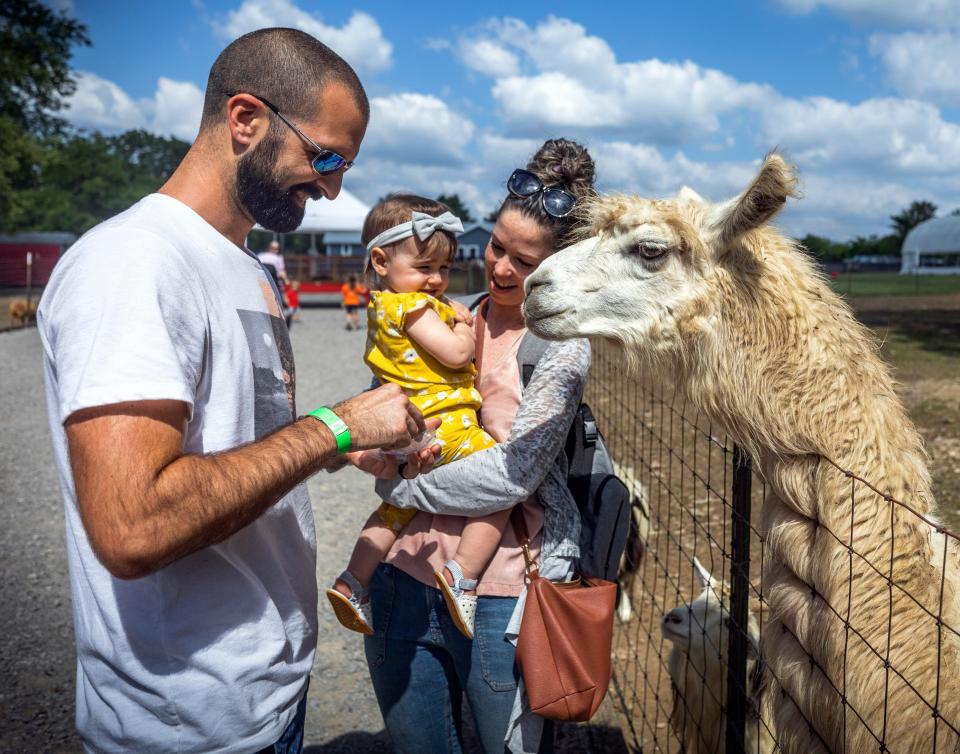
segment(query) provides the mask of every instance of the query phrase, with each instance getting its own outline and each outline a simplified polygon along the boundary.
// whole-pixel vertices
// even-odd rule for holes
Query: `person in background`
[[[361,304],[361,299],[366,296],[368,292],[367,288],[363,284],[358,282],[358,278],[356,274],[350,274],[346,283],[341,286],[342,304],[345,311],[346,319],[345,328],[348,330],[359,330],[360,324],[358,310]]]
[[[257,254],[259,261],[265,265],[271,265],[274,269],[282,291],[288,282],[284,259],[280,251],[280,243],[276,240],[272,240],[267,249]]]
[[[300,281],[295,280],[288,283],[285,289],[285,293],[289,307],[291,308],[291,321],[300,321],[299,313],[300,309],[299,291],[300,289]]]

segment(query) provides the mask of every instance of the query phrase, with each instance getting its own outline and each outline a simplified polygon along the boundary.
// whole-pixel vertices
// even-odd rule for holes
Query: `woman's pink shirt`
[[[425,584],[435,586],[434,571],[441,571],[444,564],[455,556],[466,517],[419,512],[404,529],[385,560]],[[524,331],[495,364],[482,363],[482,371],[478,373],[476,385],[483,399],[479,416],[483,428],[500,443],[507,439],[522,399],[517,353]],[[477,593],[482,596],[518,596],[522,590],[524,566],[523,556],[513,532],[512,526],[508,523],[499,547],[479,581]],[[531,551],[534,558],[538,558],[543,521],[543,509],[533,496],[522,504],[527,527],[531,535]],[[484,326],[482,318],[477,317],[476,327]]]

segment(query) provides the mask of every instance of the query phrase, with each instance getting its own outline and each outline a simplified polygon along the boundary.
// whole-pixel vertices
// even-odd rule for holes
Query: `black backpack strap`
[[[453,296],[452,299],[466,306],[471,312],[475,311],[484,300],[490,295],[485,291],[483,292]]]
[[[523,388],[526,388],[540,359],[548,346],[547,341],[528,331],[524,335],[517,352],[517,359]]]

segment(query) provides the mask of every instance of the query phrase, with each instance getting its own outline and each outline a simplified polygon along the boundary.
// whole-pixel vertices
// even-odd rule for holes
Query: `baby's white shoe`
[[[333,588],[326,589],[326,594],[340,623],[350,630],[369,635],[373,634],[372,606],[368,598],[368,592],[349,571],[344,571],[338,578],[349,586],[352,594],[348,597]]]
[[[448,583],[446,577],[440,572],[434,572],[434,576],[443,596],[452,618],[459,631],[470,639],[474,639],[475,618],[477,602],[477,595],[467,595],[464,591],[476,589],[477,585],[477,579],[465,579],[461,567],[454,560],[447,562],[445,566],[450,572],[454,581],[453,587]]]

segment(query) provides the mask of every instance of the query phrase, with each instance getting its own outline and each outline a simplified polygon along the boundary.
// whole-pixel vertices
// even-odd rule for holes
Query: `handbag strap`
[[[524,557],[525,565],[525,572],[527,579],[531,581],[539,577],[539,569],[532,557],[530,551],[530,539],[522,509],[522,504],[518,504],[512,509],[510,519],[517,541],[521,548]]]

